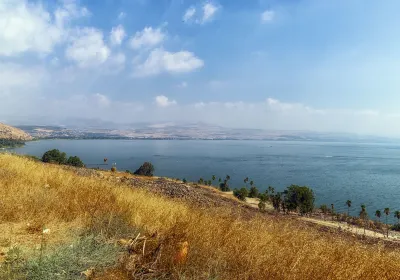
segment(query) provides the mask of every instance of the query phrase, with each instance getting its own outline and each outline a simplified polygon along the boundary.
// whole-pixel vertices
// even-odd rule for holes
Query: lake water
[[[391,212],[400,208],[400,145],[384,144],[325,143],[317,142],[236,141],[227,141],[131,140],[45,140],[26,143],[24,147],[13,150],[18,153],[40,156],[47,150],[56,148],[70,155],[77,155],[91,168],[103,163],[103,158],[108,158],[109,166],[99,166],[107,169],[111,168],[111,163],[116,163],[119,170],[135,170],[145,161],[151,161],[155,167],[155,175],[177,178],[185,178],[190,181],[196,181],[201,177],[209,180],[214,173],[218,177],[224,178],[228,173],[231,177],[231,187],[242,187],[244,178],[248,176],[260,190],[265,190],[270,184],[279,192],[291,184],[306,185],[312,188],[316,195],[316,205],[334,203],[337,210],[346,211],[345,201],[349,199],[353,201],[352,214],[356,215],[359,211],[361,203],[365,203],[370,216],[374,216],[375,210],[390,206]]]

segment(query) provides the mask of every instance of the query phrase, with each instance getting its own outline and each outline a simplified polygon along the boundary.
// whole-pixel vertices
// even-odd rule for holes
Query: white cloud
[[[82,7],[78,6],[75,0],[63,0],[65,1],[60,1],[64,4],[62,6],[57,8],[54,14],[55,19],[57,26],[62,27],[72,19],[84,17],[91,15],[89,11],[86,7]]]
[[[191,7],[187,9],[182,19],[186,22],[192,19],[194,16],[196,12],[196,8],[195,7]]]
[[[271,10],[268,10],[264,11],[261,15],[261,22],[264,23],[270,22],[273,21],[273,20],[275,16],[275,12]]]
[[[208,2],[209,3],[205,3],[202,8],[203,10],[203,16],[201,20],[201,23],[205,23],[211,21],[218,10],[220,8],[218,7],[212,3]]]
[[[92,98],[97,105],[101,107],[106,107],[110,106],[111,102],[105,95],[98,93],[97,93],[93,95]]]
[[[103,38],[103,34],[100,30],[93,28],[84,28],[79,30],[78,34],[72,39],[72,43],[67,47],[66,52],[66,57],[71,60],[77,63],[79,67],[84,68],[97,66],[103,63],[107,60],[110,55],[110,50],[105,44]]]
[[[19,0],[21,1],[0,1],[0,55],[7,56],[13,56],[28,51],[42,53],[50,53],[55,45],[61,41],[62,35],[62,31],[51,20],[51,15],[38,3],[28,3],[30,2]]]
[[[155,101],[157,106],[160,107],[168,107],[172,105],[176,105],[178,103],[174,100],[172,100],[170,101],[167,96],[161,95],[160,96],[156,96]]]
[[[61,6],[57,7],[54,14],[46,10],[40,1],[16,0],[12,1],[8,0],[2,0],[0,4],[0,56],[15,56],[27,52],[32,52],[44,55],[51,53],[56,45],[66,40],[69,33],[68,25],[71,20],[81,17],[89,15],[89,11],[86,8],[78,6],[73,0],[66,0],[62,2]]]
[[[124,28],[122,25],[118,25],[117,27],[113,27],[110,33],[110,39],[111,45],[121,45],[126,35]]]
[[[0,96],[3,94],[13,90],[23,89],[27,94],[33,88],[37,88],[40,86],[46,81],[48,74],[46,70],[40,67],[30,67],[25,65],[21,65],[13,63],[0,63]]]
[[[184,81],[177,85],[178,88],[186,88],[188,85],[188,83]]]
[[[166,34],[164,34],[160,28],[154,29],[151,27],[145,27],[142,31],[136,32],[136,33],[132,39],[130,40],[130,44],[132,48],[136,50],[139,49],[143,48],[154,47],[160,44],[165,40],[166,36]]]
[[[165,72],[172,73],[181,73],[190,72],[202,67],[203,67],[204,63],[201,59],[195,56],[192,52],[186,51],[180,51],[175,53],[166,51],[161,48],[157,48],[152,51],[144,62],[140,64],[136,65],[134,76],[141,77],[155,75]]]
[[[121,20],[125,18],[126,17],[126,13],[124,12],[120,12],[118,16],[118,19]]]

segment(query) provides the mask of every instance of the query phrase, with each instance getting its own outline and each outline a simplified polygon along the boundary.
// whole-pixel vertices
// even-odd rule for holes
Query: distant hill
[[[17,128],[0,123],[0,139],[16,140],[23,141],[27,141],[32,140],[32,136],[31,136],[22,130]]]

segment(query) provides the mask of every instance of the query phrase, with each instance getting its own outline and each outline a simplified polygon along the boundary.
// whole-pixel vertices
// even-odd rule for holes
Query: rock
[[[85,279],[93,279],[95,275],[95,269],[96,268],[92,267],[88,269],[82,272],[81,271],[81,276],[85,277]]]

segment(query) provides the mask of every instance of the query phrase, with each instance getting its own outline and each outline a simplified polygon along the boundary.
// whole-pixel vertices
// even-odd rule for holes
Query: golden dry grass
[[[58,166],[46,165],[23,158],[6,154],[0,154],[0,225],[34,223],[75,228],[83,228],[87,225],[105,227],[98,230],[107,231],[107,227],[116,226],[113,222],[126,223],[141,229],[149,235],[156,233],[172,244],[188,241],[188,262],[174,266],[173,261],[174,252],[166,250],[158,267],[159,271],[164,271],[169,278],[180,279],[400,279],[400,252],[386,249],[381,245],[368,245],[335,235],[323,233],[296,221],[264,215],[245,221],[230,214],[230,209],[223,208],[204,210],[197,210],[183,203],[154,195],[142,190],[134,190],[100,178],[78,176],[71,170],[66,170]],[[107,223],[92,224],[99,219]]]

